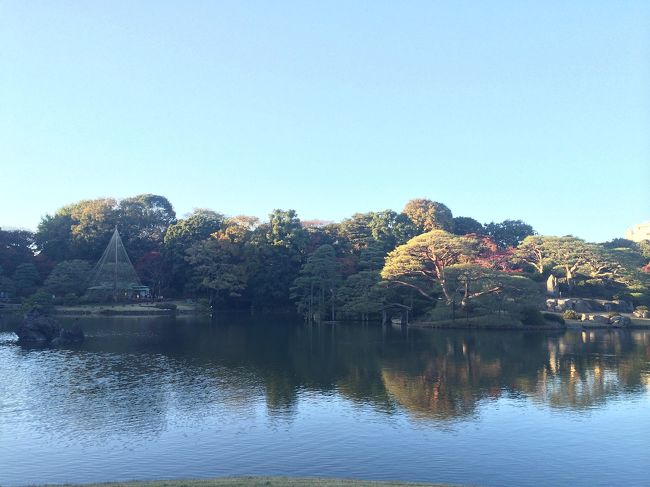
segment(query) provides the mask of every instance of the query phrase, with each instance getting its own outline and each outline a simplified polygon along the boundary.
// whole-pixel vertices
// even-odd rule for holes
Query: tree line
[[[530,225],[517,219],[483,224],[470,217],[454,217],[447,205],[427,199],[413,199],[399,212],[391,210],[354,214],[340,222],[301,221],[294,210],[273,210],[265,222],[251,216],[227,216],[209,209],[197,209],[184,218],[178,218],[171,203],[163,196],[146,194],[120,200],[109,198],[79,201],[43,217],[36,231],[0,230],[0,296],[24,299],[41,290],[54,295],[57,300],[72,303],[83,301],[91,272],[117,225],[126,249],[142,282],[157,296],[207,299],[212,306],[261,310],[295,309],[306,317],[320,319],[354,318],[366,320],[376,318],[385,304],[400,303],[417,313],[444,316],[511,312],[514,308],[542,303],[545,281],[550,274],[557,276],[561,291],[566,295],[627,299],[637,305],[649,304],[650,241],[637,243],[621,239],[595,245],[571,236],[539,236]]]

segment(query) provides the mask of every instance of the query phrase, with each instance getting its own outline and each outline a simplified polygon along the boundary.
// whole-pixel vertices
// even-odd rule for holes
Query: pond
[[[81,347],[32,349],[17,345],[11,321],[0,324],[0,484],[6,486],[47,483],[253,475],[315,476],[441,482],[492,486],[501,485],[650,485],[650,332],[630,330],[546,332],[446,331],[350,323],[311,325],[276,317],[224,315],[214,323],[202,318],[112,318],[64,319],[64,324],[80,323],[88,337]]]

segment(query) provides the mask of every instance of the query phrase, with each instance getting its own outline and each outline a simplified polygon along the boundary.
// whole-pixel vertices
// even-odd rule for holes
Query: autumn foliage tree
[[[418,233],[428,232],[435,229],[447,231],[453,231],[453,215],[450,209],[444,204],[427,199],[412,199],[404,207],[403,212],[411,221],[415,226]]]

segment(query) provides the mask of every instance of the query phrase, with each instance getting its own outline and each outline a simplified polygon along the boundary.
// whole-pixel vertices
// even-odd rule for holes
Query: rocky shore
[[[74,327],[69,330],[62,327],[56,319],[50,316],[42,315],[37,312],[31,312],[26,314],[23,322],[16,333],[18,336],[18,343],[28,345],[43,346],[52,345],[54,346],[81,343],[85,339],[83,331],[78,327]]]

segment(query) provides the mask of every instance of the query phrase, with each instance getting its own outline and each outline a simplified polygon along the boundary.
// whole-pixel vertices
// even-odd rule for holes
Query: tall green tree
[[[355,213],[349,218],[343,220],[339,226],[339,230],[341,237],[345,239],[354,253],[358,253],[362,249],[366,248],[373,239],[373,232],[371,226],[373,215],[372,213]]]
[[[299,312],[306,314],[311,321],[316,310],[322,318],[329,308],[332,321],[336,319],[336,300],[338,288],[342,280],[341,267],[338,261],[333,247],[329,245],[323,245],[316,250],[306,261],[300,270],[299,275],[295,280],[292,289],[292,297],[295,301]]]
[[[151,194],[144,194],[120,200],[116,210],[116,222],[119,227],[125,247],[132,260],[136,261],[149,252],[161,250],[166,232],[169,226],[176,222],[175,212],[170,202],[163,196]]]
[[[450,209],[444,204],[427,199],[412,199],[404,207],[403,212],[412,222],[415,226],[418,234],[436,229],[450,232],[453,231],[453,215]]]
[[[371,315],[379,313],[385,300],[385,288],[378,286],[381,280],[379,272],[374,270],[362,270],[357,273],[351,275],[346,278],[339,291],[339,300],[342,304],[342,311],[349,314],[358,315],[362,321],[368,321]]]
[[[191,263],[186,259],[188,249],[194,245],[207,239],[212,234],[220,230],[224,222],[224,216],[211,210],[203,209],[197,209],[188,217],[171,224],[165,233],[164,240],[163,255],[168,266],[171,286],[174,292],[179,293],[183,292],[190,279],[191,271]]]
[[[251,238],[251,244],[255,261],[250,283],[251,287],[251,298],[254,306],[265,308],[272,307],[276,308],[290,305],[290,289],[297,276],[306,256],[306,250],[310,240],[309,233],[302,225],[299,218],[294,210],[274,210],[269,216],[269,221],[256,227]]]
[[[457,235],[461,235],[476,234],[481,235],[485,233],[485,229],[483,225],[475,219],[468,217],[453,217],[453,226],[454,230],[453,233]]]
[[[0,265],[7,274],[12,274],[19,265],[24,264],[33,263],[35,246],[35,239],[33,233],[25,230],[2,230],[0,227]]]
[[[240,298],[246,287],[248,276],[246,259],[242,247],[221,235],[215,235],[194,244],[187,251],[187,259],[192,267],[192,276],[199,291],[204,291],[209,295],[211,307],[214,309],[218,302],[222,302],[230,298]]]
[[[532,226],[520,220],[505,220],[499,223],[492,222],[485,225],[485,234],[491,238],[501,249],[518,246],[527,237],[536,234]]]
[[[68,294],[74,294],[81,296],[86,292],[91,275],[92,268],[87,261],[79,260],[71,260],[69,261],[63,261],[57,264],[44,282],[44,286],[50,293],[61,296]]]
[[[53,215],[45,215],[41,220],[38,226],[35,236],[35,245],[40,254],[44,255],[57,262],[68,259],[74,259],[80,255],[75,247],[73,240],[72,231],[73,221],[72,216],[66,208],[58,211]]]
[[[10,298],[14,296],[16,291],[14,282],[9,277],[4,274],[4,270],[0,265],[0,296],[6,298]]]
[[[269,220],[268,224],[262,226],[265,238],[270,245],[277,247],[283,247],[291,251],[297,255],[303,254],[308,241],[308,232],[302,225],[295,210],[285,210],[275,209],[269,216]]]
[[[13,274],[12,279],[18,296],[24,297],[34,293],[41,280],[41,278],[34,264],[29,263],[25,263],[17,266]]]

